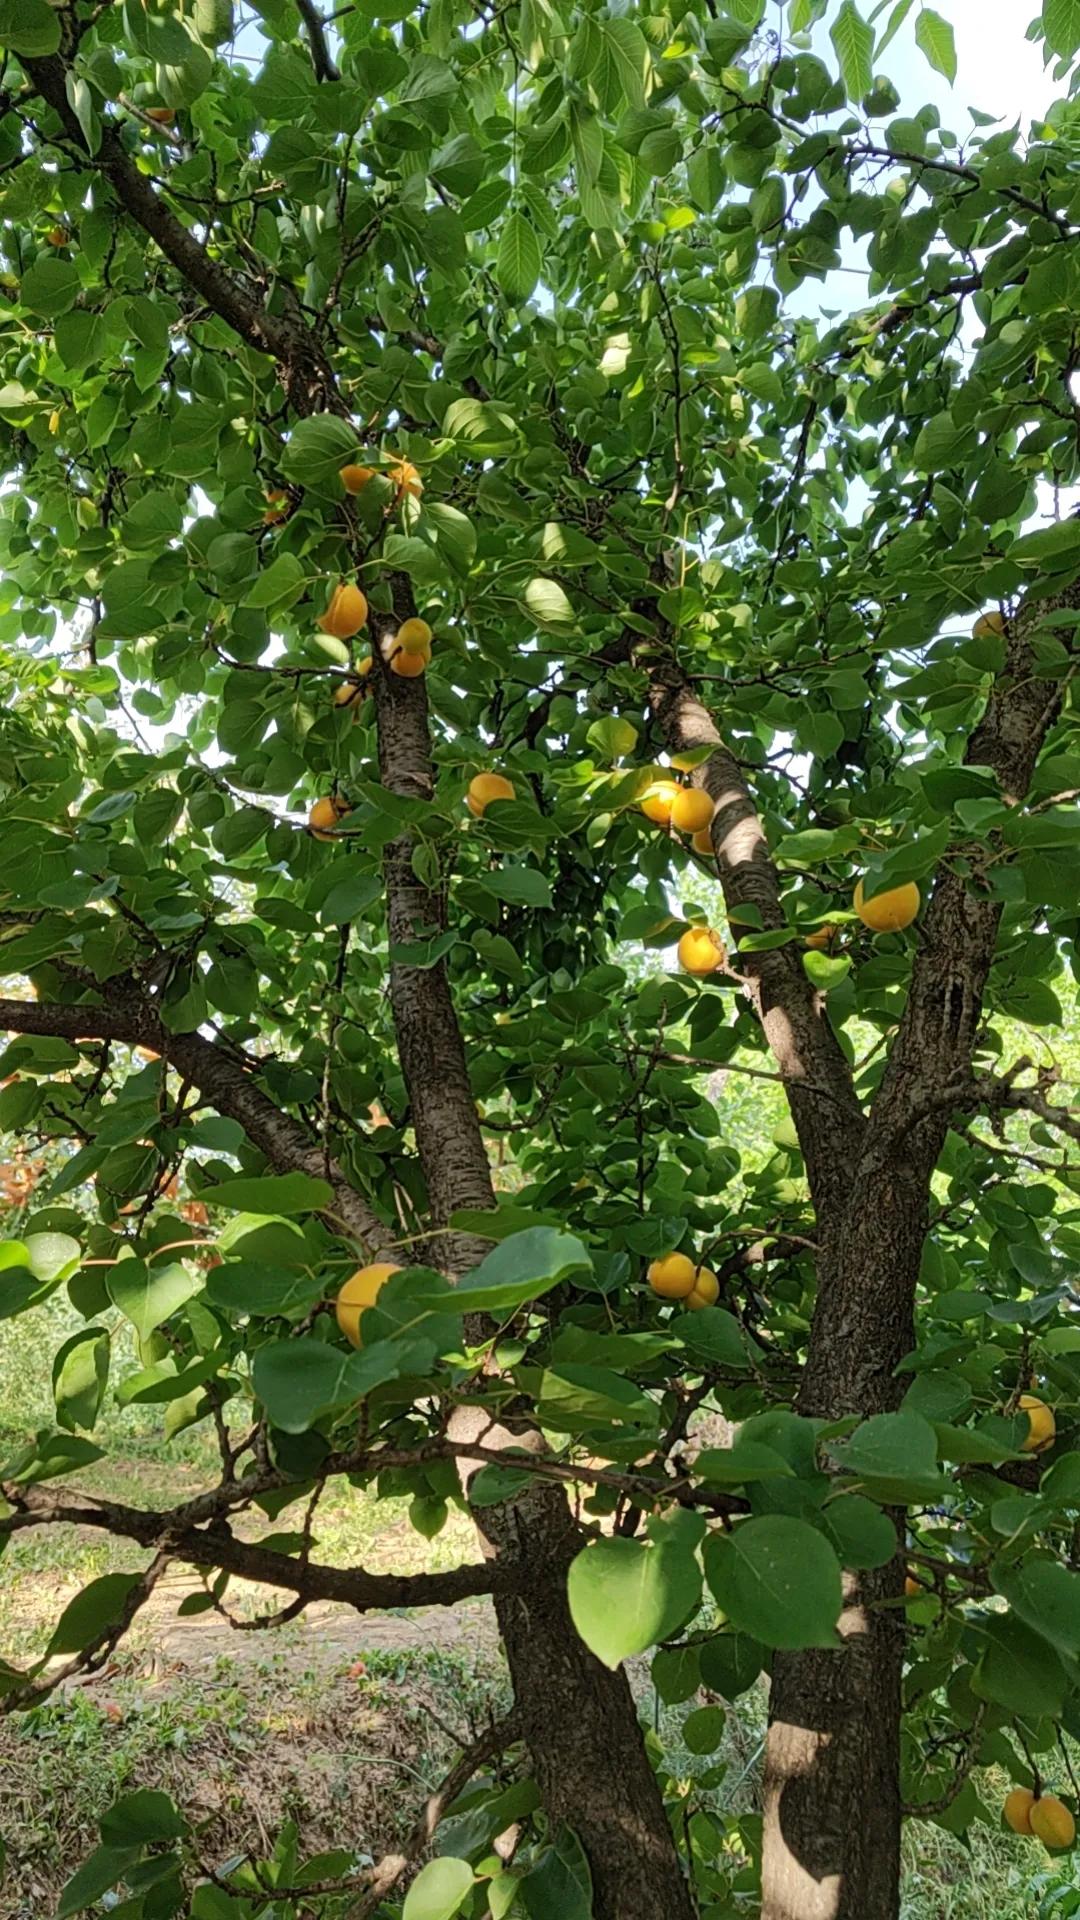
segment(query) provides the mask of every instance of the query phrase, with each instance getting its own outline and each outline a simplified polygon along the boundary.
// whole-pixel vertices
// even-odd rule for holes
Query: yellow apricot
[[[972,638],[977,639],[1004,634],[1006,630],[1006,621],[999,609],[981,615],[975,620],[972,630]]]
[[[691,841],[691,846],[695,852],[705,857],[713,856],[714,851],[712,840],[711,825],[694,832]]]
[[[1019,1408],[1028,1414],[1029,1431],[1022,1444],[1022,1451],[1042,1452],[1051,1446],[1056,1436],[1056,1421],[1054,1411],[1037,1396],[1026,1394],[1020,1397]]]
[[[827,924],[813,930],[805,936],[804,943],[807,948],[820,951],[827,950],[835,937],[836,929],[831,925]]]
[[[334,839],[333,830],[342,816],[348,811],[347,805],[336,796],[324,796],[314,803],[308,815],[308,826],[314,838],[325,841]]]
[[[396,643],[408,653],[430,653],[433,637],[432,629],[426,621],[417,617],[413,617],[404,621],[398,629],[396,637]]]
[[[355,1271],[344,1284],[337,1296],[335,1309],[338,1326],[351,1345],[358,1348],[362,1345],[360,1333],[360,1320],[364,1311],[373,1306],[382,1287],[392,1274],[402,1270],[399,1264],[391,1262],[381,1262],[371,1264]]]
[[[481,818],[490,802],[516,798],[514,784],[502,774],[487,772],[475,776],[470,783],[466,795],[466,805],[475,817]]]
[[[390,672],[400,677],[412,678],[422,675],[430,661],[430,653],[410,653],[398,649],[391,657],[389,661]]]
[[[1030,1831],[1049,1848],[1057,1850],[1071,1847],[1075,1839],[1076,1828],[1073,1814],[1056,1795],[1048,1794],[1035,1799],[1029,1811]]]
[[[399,497],[408,496],[417,498],[423,493],[423,480],[417,468],[407,460],[401,459],[388,468],[387,476],[396,489]]]
[[[671,825],[680,831],[693,832],[705,830],[711,821],[714,810],[714,803],[704,789],[679,787],[670,809]]]
[[[316,623],[324,633],[338,639],[345,640],[353,637],[366,622],[368,613],[368,604],[365,596],[359,587],[352,582],[340,582],[334,589],[325,612],[319,616]]]
[[[685,1253],[673,1252],[662,1256],[650,1263],[647,1272],[649,1284],[655,1294],[664,1299],[686,1299],[693,1291],[699,1272]]]
[[[640,801],[640,809],[645,816],[654,823],[667,826],[670,822],[674,803],[681,790],[676,782],[669,780],[659,780],[652,785]]]
[[[1035,1800],[1035,1795],[1031,1790],[1023,1787],[1016,1787],[1008,1794],[1003,1804],[1002,1813],[1006,1824],[1015,1832],[1019,1834],[1030,1835],[1032,1831],[1030,1816]]]
[[[726,951],[718,936],[710,929],[694,927],[688,929],[681,937],[678,943],[677,953],[680,967],[693,976],[707,976],[725,965]]]
[[[860,879],[855,889],[853,904],[856,913],[865,926],[878,933],[891,933],[900,931],[912,924],[918,914],[921,902],[919,890],[913,882],[878,894],[869,901],[865,901],[863,883]]]
[[[375,476],[375,469],[350,463],[341,468],[339,476],[346,491],[351,495],[358,495]]]
[[[719,1295],[719,1283],[715,1274],[709,1269],[702,1267],[696,1270],[694,1286],[685,1298],[685,1305],[692,1310],[697,1310],[714,1305]]]

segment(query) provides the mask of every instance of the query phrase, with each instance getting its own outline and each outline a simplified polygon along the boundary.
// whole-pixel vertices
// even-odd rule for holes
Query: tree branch
[[[297,10],[301,17],[309,44],[314,71],[318,82],[332,82],[340,79],[340,73],[329,51],[326,35],[326,22],[319,12],[314,0],[296,0]]]
[[[225,1116],[236,1119],[273,1167],[281,1171],[298,1170],[328,1181],[334,1195],[335,1226],[343,1225],[373,1255],[388,1251],[395,1237],[353,1186],[337,1162],[325,1158],[322,1148],[299,1122],[276,1105],[255,1083],[259,1063],[235,1049],[226,1050],[195,1031],[177,1035],[164,1026],[151,998],[129,978],[100,985],[101,1005],[47,1003],[9,999],[0,1000],[0,1027],[12,1032],[61,1036],[71,1041],[114,1040],[147,1047],[161,1054]]]
[[[169,1564],[170,1553],[163,1549],[130,1589],[117,1616],[89,1645],[60,1667],[17,1684],[0,1694],[0,1715],[21,1711],[43,1700],[67,1679],[99,1669],[117,1645],[146,1601]]]

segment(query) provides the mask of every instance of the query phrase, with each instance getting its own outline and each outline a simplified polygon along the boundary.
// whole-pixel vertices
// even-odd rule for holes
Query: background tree
[[[667,1698],[772,1680],[760,1910],[767,1920],[883,1920],[897,1913],[901,1806],[963,1825],[981,1812],[970,1770],[993,1758],[1039,1801],[1036,1830],[1067,1841],[1071,1789],[1056,1731],[1077,1726],[1076,1137],[1050,1041],[1075,964],[1079,521],[1060,504],[1078,469],[1076,1],[1047,0],[1038,23],[1059,95],[1031,136],[902,111],[883,57],[906,34],[951,78],[952,30],[929,6],[865,20],[850,0],[659,9],[378,0],[333,15],[270,0],[247,25],[218,0],[183,9],[12,1],[1,11],[5,351],[0,879],[10,997],[0,1121],[76,1145],[2,1273],[5,1315],[65,1285],[87,1324],[56,1356],[57,1427],[4,1467],[7,1536],[47,1523],[103,1527],[153,1552],[147,1566],[96,1582],[61,1618],[50,1650],[81,1670],[108,1656],[170,1559],[285,1589],[367,1608],[493,1595],[517,1704],[446,1786],[451,1798],[499,1743],[522,1742],[535,1790],[479,1801],[465,1854],[434,1869],[425,1910],[666,1918],[747,1910],[722,1828],[678,1822],[675,1786],[641,1733],[621,1660],[653,1647]],[[140,1336],[142,1371],[122,1391],[218,1432],[220,1482],[167,1513],[81,1495],[118,1311]],[[139,1795],[119,1807],[63,1904],[73,1912],[123,1882],[130,1915],[286,1911],[251,1874],[201,1884],[181,1816]],[[482,1539],[474,1565],[399,1579],[319,1563],[319,1490],[335,1474],[377,1491],[412,1491],[422,1526],[467,1499]],[[791,1115],[756,1171],[718,1133],[705,1077],[720,1068],[782,1084]],[[869,305],[837,316],[796,295],[840,266],[852,241],[866,248]],[[733,1448],[683,1451],[699,1406],[741,1423]],[[671,946],[687,972],[640,975],[618,942]],[[57,1665],[4,1678],[13,1710],[55,1685]],[[703,928],[710,875],[723,891],[729,957]],[[351,1270],[374,1263],[348,1315],[327,1310]],[[230,1522],[253,1507],[268,1515],[270,1545],[240,1537]],[[377,1870],[356,1910],[370,1913],[406,1869]],[[1004,1051],[1003,1015],[1033,1029],[1025,1058]],[[98,1217],[84,1234],[70,1198],[90,1183]],[[529,1815],[505,1872],[492,1839]],[[176,1179],[207,1214],[184,1220],[169,1202]]]

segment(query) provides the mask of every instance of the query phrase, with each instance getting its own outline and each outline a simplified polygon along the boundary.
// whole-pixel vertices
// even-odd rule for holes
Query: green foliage
[[[871,935],[850,904],[947,869],[1001,911],[975,1066],[988,1074],[1027,1052],[1056,1063],[1075,1030],[1078,518],[1032,516],[1079,481],[1074,387],[1077,278],[1077,0],[1046,0],[1038,22],[1058,93],[1030,131],[899,101],[882,63],[891,42],[915,47],[947,82],[957,73],[951,24],[932,7],[789,0],[781,37],[757,0],[684,8],[365,6],[334,18],[326,75],[291,9],[266,7],[251,57],[232,48],[232,7],[75,9],[81,34],[59,110],[38,63],[60,52],[58,14],[39,0],[4,0],[0,29],[12,76],[0,123],[0,464],[0,932],[12,994],[0,1120],[47,1168],[0,1251],[0,1318],[57,1328],[52,1412],[36,1407],[2,1477],[20,1490],[97,1465],[117,1418],[245,1432],[256,1415],[266,1523],[332,1466],[378,1497],[404,1498],[424,1540],[465,1500],[443,1444],[450,1405],[538,1424],[597,1527],[568,1573],[574,1626],[606,1665],[654,1649],[661,1696],[745,1692],[779,1650],[835,1646],[843,1568],[880,1577],[875,1604],[904,1611],[912,1674],[903,1753],[908,1800],[948,1798],[952,1754],[969,1736],[1017,1780],[1077,1716],[1077,1402],[1075,1133],[1042,1116],[958,1114],[939,1154],[902,1409],[828,1427],[792,1411],[816,1296],[817,1222],[739,958],[788,955],[871,1099],[884,1071],[920,934]],[[714,863],[639,811],[666,749],[651,670],[661,655],[714,711],[778,862],[780,909],[742,908],[733,965],[699,982],[655,960],[686,927],[720,919]],[[499,1193],[445,1208],[398,1049],[403,993],[421,977],[452,998]],[[406,1920],[468,1909],[584,1916],[592,1896],[580,1848],[526,1809],[522,1857],[474,1890],[495,1833],[430,1863],[406,1897]],[[1034,593],[1033,674],[1052,719],[1026,800],[963,751],[1007,662],[1008,634],[972,621]],[[75,1914],[123,1882],[128,1914],[169,1914],[183,1822],[138,1792],[117,1804],[60,1905]],[[436,633],[422,711],[376,658],[354,704],[334,704],[409,603]],[[50,1652],[75,1657],[109,1636],[138,1577],[112,1569],[67,1605]],[[369,1256],[359,1210],[400,1263],[348,1347],[330,1309],[343,1280]],[[703,1902],[734,1913],[753,1892],[721,1829],[685,1828]],[[647,1263],[679,1247],[719,1271],[722,1294],[699,1313],[650,1291]],[[399,701],[430,721],[435,775],[382,758],[372,709]],[[320,628],[333,584],[355,575],[370,603],[369,641]],[[478,1510],[530,1484],[524,1448],[474,1482]],[[687,1396],[740,1434],[680,1458]],[[192,1894],[193,1915],[259,1910],[251,1876]],[[844,310],[832,275],[856,245],[867,255],[866,307]],[[159,203],[154,247],[118,185],[125,161]],[[463,809],[469,780],[495,768],[515,789],[478,818]],[[1022,1391],[1055,1408],[1047,1457],[1028,1452]],[[713,1703],[687,1717],[686,1747],[705,1757],[725,1730]],[[419,902],[411,928],[386,913],[385,873]],[[314,801],[343,802],[329,837],[304,830]],[[985,1814],[965,1787],[946,1813],[959,1831]],[[925,1597],[901,1598],[903,1554],[926,1576]],[[461,1073],[433,1047],[432,1097]],[[271,1550],[295,1558],[310,1545],[294,1527]],[[372,470],[355,496],[340,481],[345,463]],[[305,1868],[286,1846],[277,1885]]]

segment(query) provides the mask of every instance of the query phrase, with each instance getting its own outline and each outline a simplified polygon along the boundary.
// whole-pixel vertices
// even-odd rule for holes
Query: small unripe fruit
[[[1076,1830],[1073,1814],[1055,1795],[1050,1794],[1035,1798],[1029,1812],[1030,1829],[1047,1847],[1057,1850],[1071,1847],[1074,1843]]]
[[[1017,1787],[1008,1794],[1003,1804],[1002,1813],[1006,1824],[1017,1834],[1030,1835],[1032,1831],[1030,1816],[1035,1800],[1034,1794],[1029,1788]]]
[[[357,664],[354,670],[355,676],[341,682],[335,689],[333,695],[333,704],[340,709],[347,709],[359,707],[368,691],[366,680],[371,671],[373,662],[370,655]]]
[[[332,637],[344,640],[352,638],[367,621],[368,605],[365,595],[353,582],[340,582],[333,592],[326,610],[315,622],[323,632]]]
[[[350,463],[341,468],[339,476],[346,491],[351,495],[358,495],[375,476],[375,469]]]
[[[334,796],[326,796],[315,802],[309,813],[308,820],[308,827],[316,839],[325,841],[334,839],[333,831],[340,819],[348,810],[344,802]]]
[[[827,951],[835,937],[836,929],[831,925],[826,924],[814,930],[805,936],[804,945],[810,949],[820,951]]]
[[[647,818],[656,824],[667,826],[670,823],[675,800],[682,790],[675,781],[661,780],[654,783],[640,801],[640,809]]]
[[[726,963],[726,950],[713,930],[695,927],[687,930],[679,940],[677,951],[679,963],[683,970],[694,976],[704,976],[714,973]]]
[[[923,1597],[926,1591],[922,1584],[910,1573],[905,1576],[904,1591],[905,1597],[909,1599]]]
[[[61,248],[68,245],[70,237],[67,229],[57,224],[49,230],[46,236],[49,244],[55,248]]]
[[[396,1262],[381,1262],[368,1265],[354,1272],[344,1284],[337,1297],[335,1309],[338,1326],[345,1337],[354,1348],[362,1346],[360,1331],[360,1319],[364,1311],[373,1306],[382,1287],[393,1273],[403,1270]]]
[[[714,1305],[719,1295],[719,1283],[715,1274],[709,1269],[702,1267],[697,1270],[694,1285],[685,1300],[685,1305],[692,1310],[697,1310]]]
[[[901,931],[910,926],[918,914],[921,902],[918,887],[912,882],[878,894],[869,901],[865,901],[863,883],[860,879],[855,889],[853,902],[855,911],[862,922],[875,933],[891,933]]]
[[[157,125],[171,127],[175,119],[175,114],[173,109],[163,106],[144,108],[145,117]]]
[[[397,644],[407,653],[430,654],[433,637],[432,629],[425,620],[414,617],[404,621],[398,629],[396,637]]]
[[[1036,1396],[1025,1394],[1020,1397],[1019,1408],[1028,1415],[1029,1431],[1022,1444],[1022,1451],[1042,1452],[1051,1446],[1056,1436],[1056,1419],[1053,1410]]]
[[[701,788],[685,788],[679,787],[671,805],[670,820],[673,827],[683,832],[697,832],[707,828],[713,816],[714,804],[710,796]]]
[[[693,1290],[698,1274],[693,1262],[685,1254],[673,1252],[657,1258],[649,1265],[647,1275],[650,1286],[655,1294],[664,1299],[687,1299]]]
[[[516,797],[513,783],[503,775],[489,772],[476,775],[470,783],[466,795],[466,805],[476,818],[482,817],[488,805],[497,800],[511,800]]]
[[[972,628],[972,638],[977,639],[1005,634],[1006,629],[1006,621],[999,609],[978,616]]]

